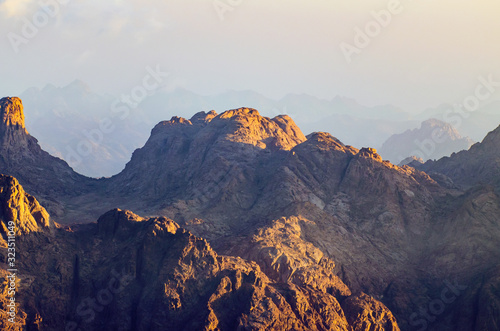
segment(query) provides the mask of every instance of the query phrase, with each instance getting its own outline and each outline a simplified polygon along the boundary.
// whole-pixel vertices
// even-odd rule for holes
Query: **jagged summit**
[[[307,146],[312,145],[322,150],[335,150],[344,152],[348,152],[351,154],[357,154],[358,150],[353,147],[344,145],[340,140],[328,133],[324,132],[315,132],[307,135],[307,141],[303,144]]]
[[[229,141],[248,144],[264,149],[269,147],[277,149],[290,150],[298,144],[303,142],[307,139],[289,116],[278,116],[272,119],[261,116],[257,110],[250,108],[239,108],[237,109],[229,110],[222,113],[211,121],[212,125],[225,133],[224,139]]]
[[[362,148],[359,152],[358,154],[359,156],[376,160],[380,162],[382,162],[382,157],[378,154],[376,149],[372,148]]]
[[[251,116],[260,117],[259,113],[256,109],[244,107],[243,107],[235,109],[224,111],[221,115],[221,118],[231,118],[241,116]]]
[[[137,215],[130,211],[116,208],[103,214],[97,221],[98,227],[98,233],[101,237],[110,239],[112,238],[126,240],[132,237],[137,233],[141,231],[142,228],[147,227],[152,228],[151,232],[156,235],[159,232],[168,232],[174,235],[179,228],[177,223],[164,217],[160,217],[148,220]]]
[[[34,197],[26,193],[15,177],[0,175],[0,247],[7,247],[6,243],[8,235],[9,222],[15,223],[15,229],[14,234],[19,235],[42,231],[50,226],[50,218],[47,212],[38,202]]]
[[[5,97],[0,100],[0,116],[2,120],[0,127],[0,131],[4,131],[8,127],[13,127],[17,129],[25,130],[25,121],[23,109],[23,105],[21,99],[17,97]]]
[[[166,121],[162,121],[157,124],[152,131],[152,134],[155,134],[159,132],[163,132],[164,128],[166,128],[181,125],[195,126],[197,127],[204,126],[210,122],[214,118],[218,115],[214,110],[207,113],[203,111],[199,112],[192,116],[189,120],[185,118],[176,116],[172,116],[170,120]]]
[[[435,118],[431,118],[427,120],[426,120],[421,123],[421,129],[433,128],[438,127],[443,127],[449,130],[453,133],[455,138],[461,138],[461,136],[455,128],[450,124],[446,122],[444,122]]]
[[[188,186],[190,181],[203,183],[200,187],[219,185],[221,175],[232,170],[246,176],[254,176],[254,168],[275,153],[289,151],[307,139],[289,116],[280,116],[270,118],[261,116],[257,110],[249,108],[239,108],[226,111],[219,115],[214,111],[197,113],[189,120],[175,116],[169,121],[163,121],[156,125],[144,147],[137,149],[123,171],[112,178],[112,187],[121,183],[129,183],[127,195],[141,193],[144,197],[167,196],[176,194],[181,191],[187,194],[194,188]]]
[[[23,105],[21,99],[17,97],[5,97],[0,100],[0,116],[1,120],[0,127],[0,149],[2,149],[9,154],[5,157],[9,159],[12,155],[20,152],[20,150],[30,148],[30,145],[36,144],[37,140],[29,135],[25,127],[25,121]],[[0,159],[0,165],[2,163]]]
[[[401,161],[398,165],[400,167],[404,166],[405,165],[410,165],[410,167],[413,163],[414,162],[418,162],[414,164],[423,164],[424,162],[425,161],[421,158],[414,156],[410,156]]]
[[[173,116],[170,120],[166,121],[163,121],[157,124],[153,130],[153,131],[156,130],[161,127],[166,126],[172,126],[178,124],[183,124],[192,125],[191,121],[184,118],[183,117]]]
[[[199,112],[192,116],[193,117],[189,120],[195,125],[196,124],[200,124],[203,125],[208,123],[209,122],[218,115],[214,110],[212,110],[207,113],[203,111]]]
[[[178,134],[181,129],[184,135],[190,136],[194,139],[198,134],[203,137],[212,137],[212,142],[219,142],[224,141],[242,143],[252,145],[264,149],[269,147],[276,149],[289,150],[306,140],[306,138],[290,117],[285,115],[281,115],[271,119],[270,118],[261,116],[257,110],[250,108],[240,108],[226,111],[219,115],[214,111],[197,113],[190,120],[180,117],[174,116],[168,121],[163,121],[157,124],[152,131],[152,136],[159,134],[166,135]]]

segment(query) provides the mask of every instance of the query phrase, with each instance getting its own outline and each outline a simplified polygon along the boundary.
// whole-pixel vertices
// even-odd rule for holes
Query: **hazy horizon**
[[[64,86],[77,79],[86,82],[96,93],[117,95],[128,92],[143,81],[149,69],[163,74],[161,85],[167,89],[181,87],[201,95],[212,95],[231,90],[253,90],[276,101],[287,94],[306,94],[329,100],[338,95],[353,99],[362,105],[373,106],[391,104],[407,111],[416,112],[445,103],[458,103],[474,93],[482,77],[500,83],[500,46],[496,43],[500,36],[500,23],[495,17],[500,4],[492,0],[471,3],[464,1],[374,1],[369,4],[354,4],[344,1],[308,3],[301,1],[196,1],[151,1],[119,0],[107,2],[72,0],[0,0],[0,28],[4,36],[1,40],[0,66],[3,78],[0,84],[1,95],[18,95],[32,86],[41,88],[47,84]],[[500,94],[497,88],[485,102],[499,99]]]

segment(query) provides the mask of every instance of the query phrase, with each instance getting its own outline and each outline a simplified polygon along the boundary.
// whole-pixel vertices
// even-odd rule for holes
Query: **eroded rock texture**
[[[83,329],[167,329],[167,320],[178,329],[299,329],[394,330],[399,326],[405,330],[498,330],[498,281],[500,230],[500,200],[495,183],[500,179],[496,157],[500,144],[493,132],[479,145],[435,164],[461,161],[464,171],[423,172],[409,166],[398,167],[382,159],[375,149],[348,147],[328,133],[314,133],[305,137],[288,116],[262,117],[255,109],[241,108],[218,114],[201,112],[188,119],[176,117],[157,125],[143,148],[136,150],[123,172],[109,179],[94,180],[82,178],[58,160],[47,156],[21,126],[4,126],[13,138],[2,141],[0,171],[18,177],[21,184],[45,205],[54,219],[65,226],[54,224],[34,201],[18,189],[14,180],[5,178],[3,223],[18,214],[18,223],[27,230],[20,234],[21,298],[24,322],[34,329],[37,324],[56,329],[71,321]],[[127,281],[123,291],[112,293],[121,276]],[[144,219],[136,215],[154,215]],[[106,288],[113,295],[105,297]]]

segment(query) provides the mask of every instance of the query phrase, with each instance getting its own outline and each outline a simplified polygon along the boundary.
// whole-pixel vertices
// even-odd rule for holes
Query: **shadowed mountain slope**
[[[474,144],[468,151],[463,151],[441,159],[436,161],[429,161],[422,165],[416,165],[414,166],[431,174],[438,173],[444,175],[450,179],[456,184],[464,188],[467,188],[476,185],[492,185],[500,190],[500,126],[488,134],[481,143]]]
[[[103,214],[96,223],[68,228],[53,223],[49,231],[48,215],[31,196],[25,194],[15,179],[1,175],[0,180],[0,203],[3,207],[0,222],[4,228],[12,219],[20,229],[30,229],[17,232],[16,248],[19,253],[16,276],[18,283],[16,297],[18,329],[85,330],[296,330],[399,330],[391,312],[380,302],[364,294],[353,296],[340,279],[335,282],[326,280],[330,293],[319,288],[287,282],[276,282],[267,277],[256,263],[215,253],[206,241],[191,234],[173,221],[163,217],[146,219],[129,212],[116,209]],[[7,283],[3,282],[0,297],[0,312],[3,329],[12,328],[6,318],[11,295],[6,290]],[[7,247],[2,244],[0,262],[7,261]],[[5,280],[13,274],[1,267],[0,276]],[[343,306],[337,300],[347,299]],[[44,250],[33,250],[43,246]]]

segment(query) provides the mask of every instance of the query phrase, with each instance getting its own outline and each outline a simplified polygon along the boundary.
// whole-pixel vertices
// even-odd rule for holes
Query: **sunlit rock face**
[[[0,116],[2,119],[1,128],[0,130],[4,130],[8,127],[14,127],[17,129],[25,129],[24,118],[23,107],[21,99],[17,97],[6,97],[1,99],[0,100]]]
[[[26,235],[35,232],[39,232],[47,230],[50,224],[50,218],[47,212],[38,202],[34,197],[26,193],[23,188],[15,178],[8,176],[0,175],[0,217],[2,224],[0,231],[0,246],[7,247],[8,235],[9,233],[14,236]],[[9,224],[16,229],[12,232],[8,230]]]
[[[48,215],[35,199],[26,194],[13,177],[1,176],[0,181],[0,220],[3,227],[13,220],[20,229],[16,233],[19,255],[17,279],[21,285],[29,282],[29,286],[19,286],[16,295],[17,313],[15,320],[19,329],[84,330],[233,330],[353,330],[352,325],[357,330],[399,330],[392,314],[382,303],[366,295],[353,296],[347,307],[347,316],[339,301],[351,296],[349,289],[335,276],[331,274],[321,280],[319,287],[304,279],[299,283],[286,280],[278,281],[268,277],[255,262],[236,257],[218,255],[206,240],[195,236],[166,217],[143,218],[129,211],[114,209],[101,216],[96,223],[71,227],[49,224]],[[0,293],[0,316],[7,317],[8,290]],[[310,246],[314,259],[321,259],[322,253]],[[1,323],[5,330],[11,329],[4,318]],[[9,273],[1,268],[0,275],[5,278]],[[299,258],[294,264],[305,269]],[[4,263],[7,256],[0,256]],[[298,254],[291,251],[290,256]]]

